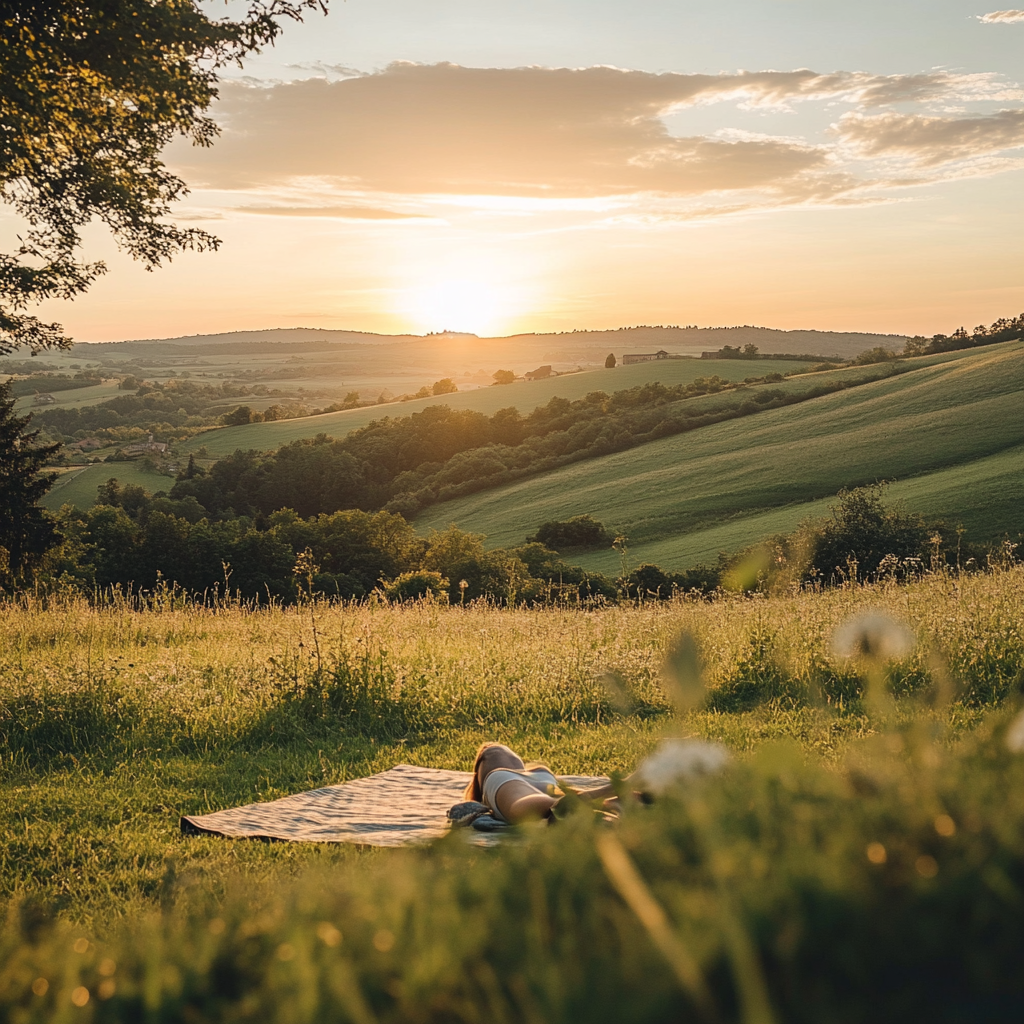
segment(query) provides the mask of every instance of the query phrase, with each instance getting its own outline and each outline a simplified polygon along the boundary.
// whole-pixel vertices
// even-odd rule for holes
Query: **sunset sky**
[[[89,255],[108,258],[110,273],[82,300],[45,307],[81,340],[111,340],[287,326],[359,329],[390,333],[451,329],[493,334],[646,324],[755,325],[930,334],[1021,313],[1024,302],[1024,11],[1000,11],[966,0],[557,0],[332,0],[330,13],[287,28],[277,47],[230,74],[215,112],[224,134],[209,152],[175,144],[166,158],[192,185],[176,219],[211,229],[224,240],[219,253],[186,256],[150,275],[117,253],[99,230],[89,236]]]

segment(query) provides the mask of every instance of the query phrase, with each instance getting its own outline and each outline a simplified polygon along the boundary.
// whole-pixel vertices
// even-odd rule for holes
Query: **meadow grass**
[[[788,407],[771,410],[645,444],[639,448],[575,464],[519,482],[435,505],[416,517],[415,524],[422,532],[452,523],[487,536],[489,545],[517,545],[541,523],[587,512],[630,539],[633,561],[653,561],[676,570],[708,556],[710,545],[725,542],[734,549],[763,539],[764,515],[785,528],[839,489],[895,479],[932,513],[966,525],[972,538],[983,539],[1020,529],[1020,474],[1024,421],[1018,412],[1024,387],[1024,344],[1013,343],[918,364],[911,371]],[[579,558],[589,568],[611,573],[618,569],[616,553],[603,551]],[[1004,455],[979,492],[975,463]]]
[[[811,593],[582,609],[319,604],[292,609],[202,608],[165,593],[91,607],[79,598],[26,599],[0,606],[0,892],[9,909],[0,937],[0,1011],[10,1021],[459,1021],[904,1020],[927,1006],[933,1020],[1019,1020],[1022,992],[1016,978],[1024,900],[1024,759],[1008,754],[1001,737],[1024,676],[1024,568],[1004,572]],[[729,771],[623,817],[611,831],[582,810],[547,830],[530,829],[497,850],[478,850],[454,836],[424,851],[384,851],[181,837],[177,817],[310,789],[407,763],[465,770],[479,741],[497,738],[567,774],[627,772],[668,733],[723,742],[735,755]],[[914,629],[918,646],[887,670],[899,709],[886,725],[863,704],[860,674],[831,649],[836,627],[867,608],[880,609]],[[704,659],[705,702],[681,715],[673,711],[661,682],[665,655],[682,630],[693,634]],[[644,913],[653,905],[667,916],[669,940]],[[872,842],[883,846],[884,864],[864,855]]]

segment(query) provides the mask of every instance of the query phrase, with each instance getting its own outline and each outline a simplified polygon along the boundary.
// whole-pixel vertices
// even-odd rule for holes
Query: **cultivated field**
[[[772,531],[790,529],[807,514],[820,514],[837,490],[883,480],[899,480],[890,496],[907,498],[913,509],[964,525],[970,539],[988,539],[1021,531],[1020,509],[1024,504],[1024,345],[1012,343],[975,351],[906,361],[916,369],[859,387],[646,444],[637,449],[583,462],[523,481],[433,506],[415,519],[422,531],[455,523],[464,529],[485,534],[491,546],[517,545],[542,522],[588,513],[630,538],[632,564],[648,560],[676,570],[756,542]],[[610,551],[573,557],[586,567],[615,573],[620,556]],[[825,378],[842,370],[803,379]]]
[[[1024,840],[1024,772],[1002,739],[1024,662],[1024,569],[1004,573],[792,596],[579,611],[365,605],[263,610],[179,606],[165,593],[143,611],[124,601],[93,610],[79,600],[3,605],[0,682],[0,887],[13,909],[0,939],[0,1005],[9,1020],[427,1021],[472,1020],[666,1020],[713,1002],[725,1020],[863,1020],[866,978],[876,1006],[942,1004],[944,990],[908,981],[895,993],[883,981],[887,966],[928,957],[910,938],[919,931],[958,956],[949,982],[1020,1000],[1017,897]],[[423,854],[182,838],[177,816],[296,792],[405,763],[465,769],[479,740],[498,738],[568,774],[629,771],[663,735],[682,732],[723,742],[736,759],[727,773],[644,810],[630,808],[619,830],[600,829],[586,812],[488,852],[452,839]],[[835,628],[870,607],[909,623],[918,643],[887,672],[900,705],[887,719],[861,702],[862,669],[833,650]],[[665,651],[683,629],[694,634],[707,666],[705,705],[676,715],[660,682]],[[984,952],[984,969],[960,953],[969,942]],[[651,899],[668,910],[671,926],[650,917]],[[763,1001],[767,1016],[748,1013],[751,998]]]

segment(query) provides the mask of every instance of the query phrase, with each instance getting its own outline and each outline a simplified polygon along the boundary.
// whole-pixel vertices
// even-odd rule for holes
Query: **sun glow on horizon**
[[[458,272],[434,277],[413,287],[399,291],[395,310],[419,333],[447,331],[464,332],[485,336],[507,332],[523,318],[532,303],[531,289],[508,281],[503,276],[478,269],[472,272]]]

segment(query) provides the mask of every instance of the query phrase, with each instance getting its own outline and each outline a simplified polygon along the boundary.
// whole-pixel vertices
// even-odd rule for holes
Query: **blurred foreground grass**
[[[0,1020],[463,1021],[861,1020],[1018,1021],[1024,1016],[1024,759],[1004,742],[1024,673],[1024,570],[1003,573],[793,596],[582,611],[363,605],[262,611],[165,606],[7,605],[0,608],[0,893],[10,908],[0,944]],[[614,831],[581,814],[490,851],[471,848],[455,835],[427,851],[370,851],[180,837],[177,816],[282,795],[407,763],[466,769],[480,739],[499,739],[565,773],[629,772],[667,731],[719,740],[737,754],[723,775],[681,789],[652,807],[632,808]],[[836,627],[870,607],[909,624],[918,646],[887,670],[898,708],[884,728],[867,712],[857,671],[831,650]],[[703,706],[674,717],[658,680],[665,652],[683,629],[694,633],[704,659],[708,694]]]

